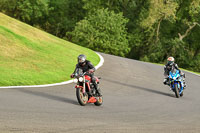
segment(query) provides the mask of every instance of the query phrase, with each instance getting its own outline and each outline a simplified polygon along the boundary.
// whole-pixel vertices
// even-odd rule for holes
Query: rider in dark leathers
[[[86,56],[82,54],[78,56],[78,64],[76,64],[76,67],[74,71],[71,75],[70,77],[73,78],[77,69],[78,68],[82,69],[83,73],[86,72],[87,72],[87,75],[91,77],[92,80],[91,80],[98,94],[101,95],[100,88],[99,89],[97,82],[96,84],[96,80],[94,76],[94,73],[96,69],[95,68],[90,61],[86,60]]]
[[[173,57],[169,57],[167,60],[167,63],[164,67],[164,74],[165,78],[163,82],[163,84],[168,85],[169,85],[169,79],[168,75],[169,77],[169,72],[174,69],[180,70],[179,71],[181,76],[183,76],[183,81],[185,77],[185,74],[179,69],[177,64],[175,63],[174,62],[174,58]],[[184,82],[184,89],[186,87],[185,80]]]

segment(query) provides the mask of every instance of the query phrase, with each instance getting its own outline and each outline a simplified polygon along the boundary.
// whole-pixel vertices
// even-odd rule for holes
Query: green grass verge
[[[100,60],[98,56],[95,52],[91,50],[74,44],[58,38],[47,33],[32,27],[0,13],[0,86],[5,86],[28,85],[36,85],[56,83],[68,80],[70,75],[73,71],[77,62],[77,56],[80,54],[85,54],[90,61],[96,66]]]

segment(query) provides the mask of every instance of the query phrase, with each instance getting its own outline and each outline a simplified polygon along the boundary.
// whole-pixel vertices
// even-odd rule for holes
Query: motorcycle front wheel
[[[178,84],[175,84],[175,88],[174,91],[177,99],[178,98],[180,97],[179,93],[179,89],[181,88],[178,88]]]
[[[77,88],[76,91],[76,93],[77,99],[80,105],[85,106],[87,104],[88,100],[88,95],[86,92],[84,95],[81,88]]]

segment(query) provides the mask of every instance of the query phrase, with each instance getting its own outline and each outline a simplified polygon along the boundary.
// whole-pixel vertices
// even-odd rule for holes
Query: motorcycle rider
[[[169,79],[168,75],[169,77],[169,72],[174,69],[175,69],[179,70],[180,74],[183,78],[184,88],[186,87],[185,80],[185,74],[179,69],[177,64],[173,62],[176,60],[172,57],[168,57],[167,62],[167,63],[164,67],[164,74],[165,78],[164,79],[163,84],[167,85],[171,84],[169,83]]]
[[[83,70],[83,74],[84,72],[88,72],[87,75],[91,77],[91,80],[93,84],[95,89],[96,89],[98,95],[101,96],[100,88],[98,88],[98,86],[96,82],[96,78],[94,77],[94,73],[96,69],[95,68],[89,60],[86,60],[86,56],[82,54],[81,53],[78,57],[78,64],[76,64],[76,67],[74,71],[71,75],[70,77],[73,78],[75,74],[77,68],[79,68]]]

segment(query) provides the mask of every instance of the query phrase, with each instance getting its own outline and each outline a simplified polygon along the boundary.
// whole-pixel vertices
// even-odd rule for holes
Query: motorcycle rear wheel
[[[181,92],[180,97],[184,96],[183,95],[183,90],[182,93]],[[178,84],[181,86],[181,83]]]
[[[88,100],[88,95],[86,92],[84,97],[84,94],[83,96],[82,89],[81,88],[77,88],[76,91],[76,93],[77,99],[80,105],[85,106],[87,104]]]
[[[101,106],[103,102],[103,97],[101,95],[100,97],[96,97],[96,101],[97,100],[94,104],[97,106]]]

